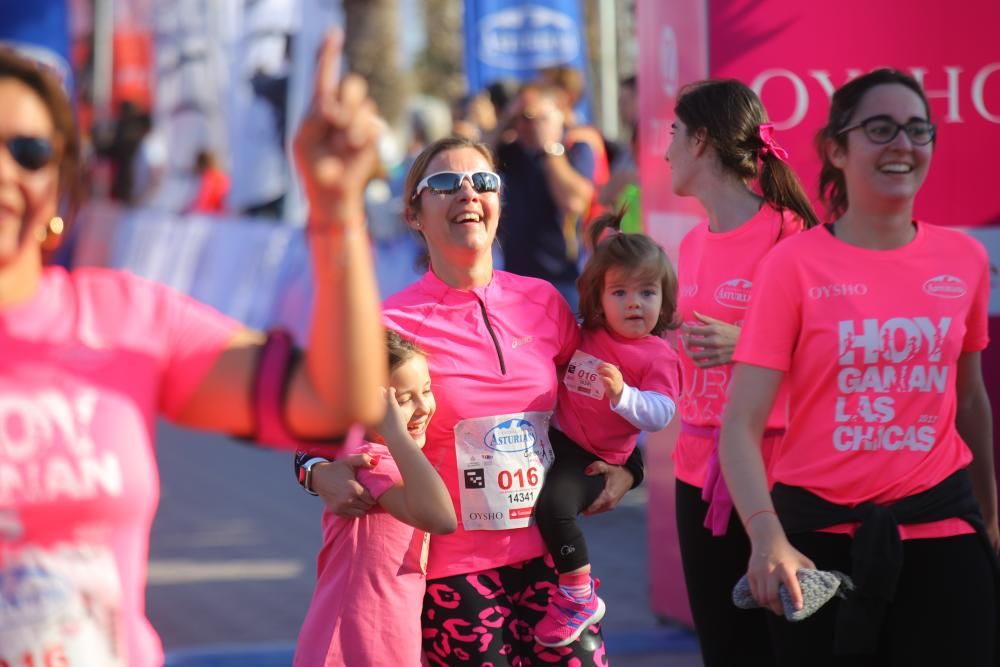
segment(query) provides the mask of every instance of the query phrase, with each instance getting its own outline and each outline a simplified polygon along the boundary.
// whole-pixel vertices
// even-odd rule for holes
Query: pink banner
[[[670,127],[675,118],[674,109],[680,88],[686,83],[705,78],[708,73],[708,23],[705,0],[640,0],[637,7],[640,49],[639,91],[640,95],[639,162],[644,222],[648,233],[660,243],[674,260],[680,240],[702,215],[700,207],[694,199],[673,196],[669,187],[669,169],[664,158],[671,139]]]
[[[825,121],[831,92],[857,74],[882,66],[891,66],[910,73],[923,83],[932,104],[932,120],[938,124],[938,140],[929,177],[917,201],[916,216],[933,223],[952,226],[1000,225],[1000,197],[996,196],[996,169],[993,157],[1000,152],[1000,55],[993,32],[1000,19],[1000,4],[995,0],[968,0],[958,3],[924,1],[906,4],[860,0],[840,0],[836,3],[804,3],[799,0],[734,1],[709,0],[710,61],[712,77],[740,79],[758,91],[778,131],[777,140],[790,151],[792,162],[810,193],[816,194],[819,165],[812,139]]]
[[[658,241],[675,261],[680,240],[702,216],[700,207],[694,199],[673,196],[669,186],[669,168],[664,158],[671,138],[670,127],[675,118],[674,108],[679,90],[685,83],[705,78],[708,73],[707,15],[705,0],[639,0],[637,9],[640,49],[639,93],[640,97],[639,162],[644,222],[647,232]],[[647,439],[647,488],[649,492],[648,506],[656,509],[648,513],[650,599],[654,613],[690,625],[691,619],[676,538],[673,472],[671,453],[677,433],[676,423],[666,430],[652,435]]]

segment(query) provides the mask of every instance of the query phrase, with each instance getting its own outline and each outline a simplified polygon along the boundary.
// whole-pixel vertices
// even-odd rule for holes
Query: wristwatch
[[[298,480],[303,489],[311,495],[318,496],[318,493],[313,490],[312,485],[312,470],[313,466],[319,463],[325,463],[330,461],[322,457],[312,457],[300,465],[298,476]]]
[[[546,145],[543,149],[546,155],[555,156],[560,156],[564,155],[566,151],[565,147],[562,143],[558,142],[553,142]]]

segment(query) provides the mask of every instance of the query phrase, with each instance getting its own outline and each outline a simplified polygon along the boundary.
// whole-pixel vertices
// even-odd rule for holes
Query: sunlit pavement
[[[294,481],[290,454],[258,450],[217,437],[181,430],[162,423],[157,434],[163,501],[152,534],[147,605],[149,617],[162,638],[170,667],[288,667],[296,635],[311,597],[316,553],[320,546],[320,501],[302,492]],[[583,520],[595,571],[602,581],[601,594],[609,608],[603,626],[612,665],[632,667],[674,666],[691,667],[701,664],[694,640],[686,631],[660,624],[649,611],[645,533],[645,494],[640,490],[631,493],[615,512]]]

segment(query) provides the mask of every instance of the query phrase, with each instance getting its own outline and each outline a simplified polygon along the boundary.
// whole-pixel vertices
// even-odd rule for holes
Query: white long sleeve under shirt
[[[658,392],[652,391],[642,391],[625,384],[618,405],[611,404],[611,409],[637,428],[643,431],[654,432],[661,430],[669,423],[676,411],[676,405],[672,399]]]

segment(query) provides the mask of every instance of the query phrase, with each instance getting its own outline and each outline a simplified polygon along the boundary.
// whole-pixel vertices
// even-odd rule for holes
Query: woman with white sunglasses
[[[430,145],[415,161],[406,180],[406,221],[427,243],[431,269],[418,281],[384,303],[384,322],[427,351],[438,413],[428,427],[424,452],[447,484],[459,521],[457,532],[431,538],[422,624],[425,656],[430,664],[516,665],[527,659],[553,664],[603,664],[604,649],[599,626],[592,626],[577,642],[563,648],[546,648],[534,643],[533,628],[542,617],[558,577],[532,519],[534,503],[553,455],[546,436],[557,393],[557,366],[568,362],[578,344],[578,326],[565,300],[549,282],[494,270],[491,251],[500,215],[501,185],[489,147],[465,139],[447,138]],[[364,512],[371,499],[361,495],[344,500],[348,467],[334,463],[314,469],[313,486],[334,510],[346,514]],[[641,475],[641,463],[622,467],[596,463],[592,473],[606,475],[605,490],[590,511],[610,510]]]
[[[295,156],[310,205],[308,237],[318,289],[312,314],[313,336],[300,364],[287,364],[287,375],[265,372],[288,348],[282,335],[268,337],[166,287],[116,269],[46,267],[43,257],[57,247],[64,228],[59,204],[72,199],[79,174],[79,144],[71,104],[54,73],[16,51],[0,50],[0,307],[0,665],[71,665],[78,667],[157,667],[163,664],[163,647],[145,615],[144,596],[150,528],[160,498],[153,433],[158,415],[184,426],[273,441],[266,425],[281,422],[298,435],[330,438],[355,422],[376,423],[385,408],[379,389],[388,374],[369,246],[364,230],[363,177],[375,162],[378,127],[374,107],[360,77],[338,78],[342,37],[332,34],[323,44],[312,105],[297,135]]]

